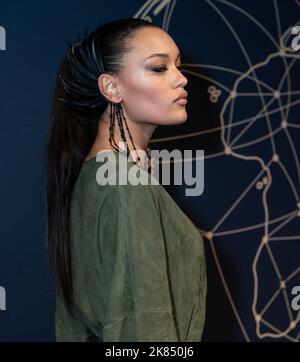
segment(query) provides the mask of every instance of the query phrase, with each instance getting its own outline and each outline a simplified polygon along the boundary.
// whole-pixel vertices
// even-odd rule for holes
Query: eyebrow
[[[151,55],[144,60],[146,60],[153,57],[158,57],[156,56],[160,57],[169,59],[169,57],[170,59],[169,54],[163,53],[155,53]],[[179,59],[181,55],[179,52],[176,58],[177,61],[178,57]]]

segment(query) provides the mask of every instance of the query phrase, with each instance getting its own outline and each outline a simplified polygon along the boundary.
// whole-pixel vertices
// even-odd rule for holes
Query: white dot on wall
[[[231,153],[231,148],[228,146],[226,146],[224,150],[225,155],[230,155]]]
[[[236,91],[231,91],[230,96],[232,98],[236,98],[237,95]]]
[[[261,321],[261,317],[258,313],[255,317],[256,322],[260,322]]]
[[[213,232],[208,232],[206,233],[206,237],[208,240],[212,240],[213,236]]]
[[[263,183],[260,181],[259,180],[256,184],[256,188],[259,190],[261,190],[263,187]]]
[[[285,289],[286,288],[286,284],[285,281],[281,280],[283,281],[280,281],[280,287],[281,289]]]
[[[264,177],[263,180],[263,184],[266,185],[267,185],[269,180],[268,177]]]
[[[281,49],[279,53],[280,56],[285,56],[286,54],[284,49]]]

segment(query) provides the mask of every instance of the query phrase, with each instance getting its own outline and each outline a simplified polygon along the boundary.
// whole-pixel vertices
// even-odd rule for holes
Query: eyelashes
[[[160,73],[164,73],[168,68],[165,66],[158,66],[160,67],[156,67],[152,69],[155,72]],[[179,64],[181,65],[177,66],[177,70],[178,68],[182,73],[183,65],[184,64]]]

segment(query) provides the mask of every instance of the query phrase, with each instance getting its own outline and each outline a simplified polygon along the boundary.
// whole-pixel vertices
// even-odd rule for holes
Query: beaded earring
[[[129,156],[129,151],[123,125],[123,121],[124,121],[131,143],[137,155],[137,160],[136,164],[140,162],[140,157],[139,157],[134,143],[130,132],[128,126],[126,118],[124,115],[123,110],[121,103],[116,103],[110,102],[110,126],[109,128],[110,132],[109,141],[112,147],[119,152],[122,152],[115,142],[114,137],[115,119],[117,118],[118,125],[119,127],[122,140],[125,144],[127,157]],[[147,168],[149,173],[149,168],[151,171],[151,156],[150,149],[148,146],[146,152],[148,159],[148,166]]]

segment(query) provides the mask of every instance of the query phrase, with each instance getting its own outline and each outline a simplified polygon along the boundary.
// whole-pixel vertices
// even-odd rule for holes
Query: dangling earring
[[[123,119],[125,122],[126,128],[130,138],[134,150],[136,151],[135,145],[134,145],[131,134],[128,127],[125,116],[124,115],[121,103],[116,103],[110,102],[110,136],[109,140],[111,145],[118,151],[121,152],[120,148],[117,145],[114,139],[114,134],[115,120],[117,117],[118,125],[119,127],[122,140],[125,144],[127,157],[129,156],[129,150],[124,130],[123,123]],[[140,157],[137,157],[138,161],[140,161]]]
[[[114,139],[114,131],[116,118],[117,118],[119,129],[120,129],[121,137],[125,146],[126,150],[127,158],[129,154],[129,153],[126,139],[125,134],[121,120],[120,113],[120,104],[116,104],[112,102],[110,102],[110,124],[109,128],[110,132],[109,141],[112,147],[119,152],[123,152],[122,151],[116,143]]]
[[[116,106],[116,115],[120,132],[121,136],[121,138],[125,146],[127,157],[129,156],[129,150],[125,134],[123,126],[122,117],[121,115],[122,111],[122,107],[121,103],[117,103]],[[130,133],[129,134],[130,136]]]
[[[118,124],[120,131],[121,137],[125,145],[127,157],[129,156],[129,150],[124,130],[123,125],[123,121],[124,121],[126,128],[127,131],[129,135],[132,146],[135,151],[137,156],[137,160],[136,164],[141,162],[139,161],[141,161],[137,151],[130,132],[128,126],[126,118],[124,115],[123,110],[121,103],[116,104],[112,102],[110,102],[110,135],[109,140],[112,147],[116,149],[118,152],[122,152],[117,145],[114,139],[115,118],[117,118]],[[148,146],[146,153],[147,153],[148,161],[148,170],[151,169],[151,160],[150,149]]]
[[[109,102],[110,108],[110,118],[109,133],[110,133],[109,137],[109,141],[112,147],[117,151],[119,151],[119,149],[114,139],[114,135],[115,119],[115,105],[113,102]]]
[[[134,143],[130,132],[128,126],[126,118],[124,115],[122,105],[120,104],[117,115],[119,118],[119,124],[122,129],[123,133],[124,131],[123,126],[123,121],[124,121],[126,128],[127,131],[129,135],[130,139],[132,145],[134,150],[135,150],[137,157],[137,162],[139,162],[141,161],[137,151]],[[124,132],[124,137],[125,137],[125,133]],[[128,153],[129,155],[129,152]]]

